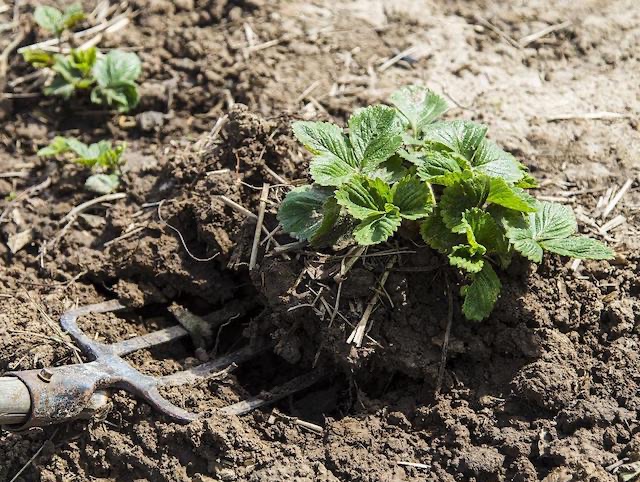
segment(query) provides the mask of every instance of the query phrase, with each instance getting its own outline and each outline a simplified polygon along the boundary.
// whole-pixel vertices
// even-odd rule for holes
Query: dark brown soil
[[[431,249],[405,241],[370,250],[342,284],[338,316],[332,317],[338,286],[333,278],[345,252],[294,252],[286,259],[271,252],[274,244],[292,241],[279,232],[259,252],[257,270],[248,272],[255,222],[221,200],[222,195],[257,214],[262,184],[273,184],[265,219],[266,229],[275,230],[277,204],[288,188],[280,183],[305,181],[307,157],[291,137],[291,118],[343,120],[356,106],[382,101],[398,85],[421,81],[450,99],[449,115],[487,122],[492,137],[528,165],[542,184],[537,195],[560,199],[576,209],[583,231],[602,237],[592,225],[594,208],[608,188],[636,178],[639,170],[638,91],[640,13],[634,1],[561,3],[545,1],[496,3],[431,1],[267,2],[260,0],[134,0],[131,26],[104,40],[101,46],[133,48],[143,59],[142,103],[129,117],[102,111],[83,101],[65,105],[47,97],[0,97],[0,373],[77,362],[73,343],[58,327],[58,315],[73,306],[117,298],[132,308],[126,312],[83,319],[82,328],[108,343],[174,324],[166,308],[174,301],[203,317],[220,337],[208,355],[222,355],[246,344],[271,343],[275,348],[226,374],[195,385],[162,392],[175,404],[204,416],[189,425],[175,424],[124,392],[115,392],[106,418],[0,435],[0,481],[10,480],[30,461],[17,480],[290,481],[616,481],[611,464],[640,461],[640,315],[638,189],[635,182],[608,219],[623,214],[625,221],[603,237],[619,254],[614,262],[584,262],[575,271],[565,259],[550,256],[538,267],[518,261],[502,277],[504,291],[491,318],[483,323],[467,323],[460,314],[455,275]],[[65,229],[63,218],[75,206],[93,197],[81,188],[87,173],[75,166],[37,159],[35,152],[57,134],[77,136],[88,142],[107,137],[128,141],[124,199],[96,205]],[[220,415],[216,409],[279,385],[313,367],[326,375],[322,381],[276,404],[242,417]],[[164,375],[199,363],[191,341],[130,354],[128,359],[147,374]],[[362,349],[346,343],[390,257],[398,256]],[[441,395],[435,394],[448,312],[447,284],[454,294],[454,316]],[[26,92],[29,84],[11,84],[30,70],[12,52],[4,92]],[[34,3],[21,2],[19,23],[26,45],[42,39],[29,20]],[[522,38],[566,21],[571,23],[524,46],[516,43]],[[31,230],[31,241],[14,254],[10,247],[16,235]],[[383,61],[416,44],[419,48],[382,71]],[[322,426],[322,433],[310,432],[296,423],[296,418]],[[16,28],[2,33],[1,50],[18,34]],[[11,21],[12,9],[0,10],[0,26]],[[617,112],[613,118],[584,115]],[[427,464],[428,469],[398,463]]]

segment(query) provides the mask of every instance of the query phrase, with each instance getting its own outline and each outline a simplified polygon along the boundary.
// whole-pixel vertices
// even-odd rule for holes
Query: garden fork
[[[239,364],[255,356],[265,349],[245,347],[227,355],[184,371],[161,377],[153,377],[141,373],[121,357],[127,354],[184,337],[189,334],[182,326],[178,325],[108,345],[91,339],[77,325],[78,317],[94,313],[107,313],[125,308],[116,300],[73,309],[63,314],[60,321],[63,328],[76,342],[91,362],[32,370],[7,372],[0,382],[0,422],[6,429],[16,431],[38,426],[44,426],[78,418],[97,405],[104,405],[108,399],[105,390],[116,388],[123,389],[143,399],[160,412],[179,422],[188,423],[199,416],[185,410],[163,398],[158,387],[181,385],[198,381],[235,363]],[[289,382],[280,389],[275,389],[266,395],[251,398],[223,408],[220,412],[242,414],[309,386],[319,379],[318,374],[312,372]]]

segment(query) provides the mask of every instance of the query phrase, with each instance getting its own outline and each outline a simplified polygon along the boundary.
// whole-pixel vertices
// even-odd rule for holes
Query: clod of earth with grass
[[[438,119],[447,109],[446,102],[427,88],[408,85],[390,96],[392,106],[374,105],[356,111],[348,120],[348,133],[333,123],[300,121],[293,124],[293,131],[298,140],[313,154],[309,170],[314,183],[291,190],[281,205],[278,218],[286,232],[317,247],[328,247],[346,241],[364,246],[382,243],[392,237],[402,225],[417,225],[423,239],[430,247],[446,256],[450,264],[461,271],[466,280],[461,290],[464,300],[462,311],[468,320],[482,320],[489,316],[501,292],[501,283],[494,267],[507,268],[515,253],[537,263],[541,262],[544,251],[579,259],[613,259],[614,252],[599,241],[579,234],[575,215],[569,207],[557,203],[537,201],[528,191],[537,185],[525,166],[486,137],[487,126],[464,120],[443,121]]]

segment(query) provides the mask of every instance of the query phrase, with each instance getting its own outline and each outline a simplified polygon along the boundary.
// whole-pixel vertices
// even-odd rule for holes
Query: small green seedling
[[[105,54],[101,53],[95,46],[83,49],[70,49],[69,54],[52,53],[39,49],[29,49],[22,52],[23,58],[35,68],[42,69],[53,74],[43,90],[46,95],[58,96],[68,99],[77,93],[83,91],[90,91],[91,102],[114,108],[121,112],[128,112],[139,103],[139,94],[137,80],[141,73],[141,61],[135,53],[118,50],[112,50]],[[33,17],[41,27],[54,33],[59,39],[64,31],[71,28],[85,17],[80,5],[73,5],[62,12],[53,7],[43,6],[37,7]]]
[[[136,106],[139,101],[138,86],[135,82],[141,73],[141,63],[139,58],[135,53],[118,50],[113,50],[104,56],[94,47],[83,50],[73,49],[68,55],[53,54],[40,50],[26,50],[23,54],[24,59],[37,68],[48,69],[54,72],[53,80],[44,88],[45,95],[60,96],[67,100],[79,91],[91,91],[90,95],[92,102],[116,108],[119,112],[127,112]]]
[[[418,223],[422,237],[427,244],[447,257],[450,264],[459,269],[467,281],[462,288],[464,316],[472,320],[481,320],[489,316],[499,296],[502,285],[493,266],[507,268],[515,252],[539,264],[544,251],[580,259],[613,259],[614,252],[599,241],[578,234],[575,216],[570,208],[556,203],[538,201],[526,191],[537,185],[525,166],[486,137],[487,127],[470,121],[438,121],[447,108],[444,100],[429,90],[418,86],[408,86],[394,93],[390,99],[392,106],[376,105],[357,110],[348,121],[348,135],[338,126],[330,123],[300,121],[293,124],[294,135],[313,155],[310,167],[313,184],[296,188],[289,192],[280,208],[278,217],[285,231],[318,247],[335,245],[340,238],[365,246],[385,242],[404,224]]]
[[[42,5],[37,6],[34,13],[34,19],[40,27],[52,33],[59,38],[66,30],[71,29],[78,23],[85,19],[86,16],[81,5],[77,3],[67,7],[63,12],[54,7]]]
[[[55,95],[68,99],[79,90],[85,90],[90,88],[94,82],[92,72],[97,56],[97,50],[93,47],[86,50],[74,50],[68,55],[54,54],[51,69],[56,73],[50,85],[44,88],[45,95]],[[39,55],[38,60],[44,58]]]
[[[88,145],[76,139],[58,136],[46,147],[39,150],[37,154],[42,157],[65,157],[70,160],[91,169],[94,173],[86,179],[85,186],[88,190],[101,194],[107,194],[116,190],[120,183],[122,156],[126,148],[125,142],[113,148],[110,141],[102,141]]]

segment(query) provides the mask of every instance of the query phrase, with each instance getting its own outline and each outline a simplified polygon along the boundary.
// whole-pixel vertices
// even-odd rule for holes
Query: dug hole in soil
[[[0,104],[0,173],[20,172],[20,176],[0,176],[0,257],[0,373],[77,362],[75,346],[58,327],[58,316],[71,307],[117,298],[130,307],[126,313],[97,315],[81,319],[82,328],[102,341],[113,342],[175,324],[166,307],[177,302],[208,322],[216,338],[207,355],[217,357],[244,345],[268,344],[274,348],[232,370],[198,384],[162,392],[170,401],[203,417],[187,425],[176,424],[125,392],[115,392],[106,417],[0,436],[0,480],[17,480],[286,481],[617,481],[613,466],[640,461],[640,378],[638,252],[638,91],[640,12],[633,1],[557,4],[544,1],[510,3],[423,1],[282,2],[203,0],[173,2],[137,0],[128,4],[136,13],[129,26],[100,46],[136,49],[143,62],[142,102],[130,116],[82,110],[49,98],[3,98]],[[370,249],[342,283],[337,313],[338,274],[346,251],[273,253],[274,246],[293,241],[277,230],[259,249],[257,269],[248,271],[256,222],[224,198],[258,214],[262,185],[271,184],[264,223],[269,232],[277,228],[276,209],[291,184],[307,181],[308,156],[291,135],[290,122],[297,118],[343,121],[356,107],[384,101],[397,86],[420,82],[447,97],[452,108],[446,116],[486,122],[491,137],[527,164],[542,185],[536,194],[574,206],[582,230],[605,240],[618,254],[613,262],[584,262],[576,267],[563,258],[549,255],[539,267],[520,260],[501,275],[503,292],[491,317],[480,324],[463,320],[454,275],[441,257],[423,245],[404,241]],[[93,207],[61,234],[65,214],[93,196],[81,189],[86,173],[76,166],[38,159],[34,153],[56,135],[71,135],[88,142],[108,138],[127,141],[123,199]],[[126,359],[149,375],[164,375],[199,364],[193,342],[182,341],[129,355]],[[219,415],[216,409],[271,389],[313,369],[325,375],[321,381],[275,404],[241,417]],[[396,257],[361,349],[346,344],[391,256]],[[606,220],[594,216],[599,199],[631,179],[635,181]],[[453,323],[440,395],[436,391],[448,311],[447,283],[453,291]],[[29,72],[19,56],[10,57],[7,85]],[[23,46],[38,40],[35,28],[25,19]],[[604,234],[596,228],[619,215],[621,224]],[[29,231],[30,241],[13,253],[16,236]],[[305,429],[297,419],[321,426],[321,432]],[[19,8],[27,18],[33,5],[25,1]],[[387,67],[384,62],[417,45]],[[9,22],[11,11],[0,14],[0,23]]]

